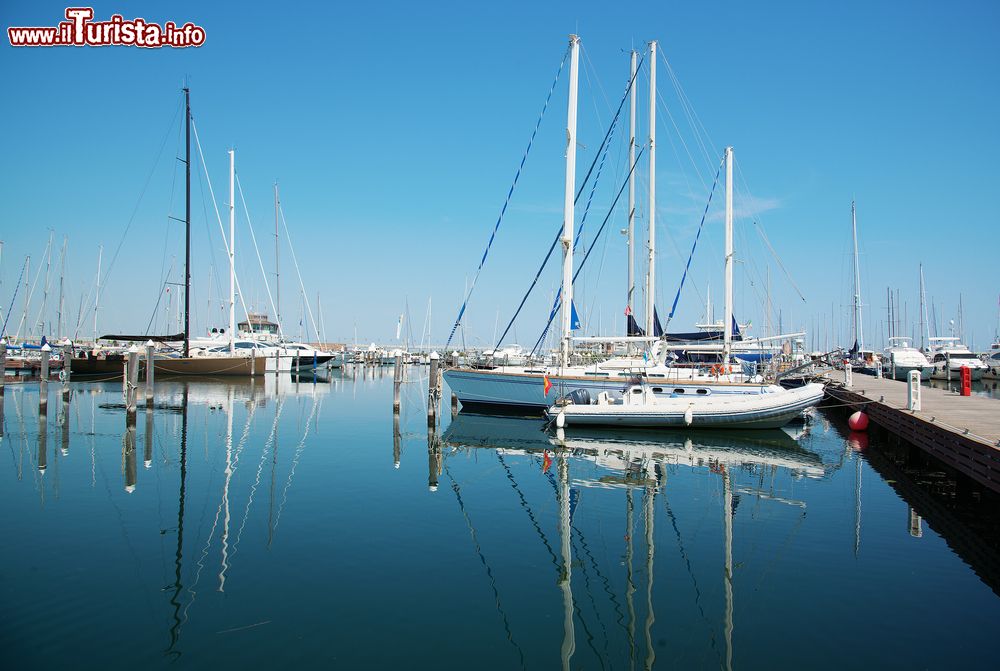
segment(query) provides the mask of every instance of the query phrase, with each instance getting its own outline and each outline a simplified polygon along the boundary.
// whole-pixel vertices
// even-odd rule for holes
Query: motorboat
[[[966,367],[970,369],[971,379],[975,381],[981,380],[988,367],[985,363],[956,337],[932,337],[931,341],[930,360],[934,368],[931,375],[932,379],[951,380],[959,380],[961,376],[961,368]]]
[[[919,371],[921,380],[925,381],[930,379],[934,366],[920,350],[911,346],[909,337],[890,337],[890,345],[885,349],[883,359],[883,375],[899,380],[908,381],[910,372],[915,370]]]
[[[594,399],[584,390],[576,390],[561,399],[547,410],[547,415],[556,422],[556,427],[584,425],[621,426],[656,428],[679,427],[702,428],[780,428],[823,400],[823,385],[811,383],[792,389],[770,384],[755,385],[753,392],[747,391],[748,385],[739,385],[744,393],[718,393],[707,387],[697,388],[693,394],[679,387],[667,396],[662,388],[657,394],[655,385],[644,383],[629,386],[621,394],[601,393]]]

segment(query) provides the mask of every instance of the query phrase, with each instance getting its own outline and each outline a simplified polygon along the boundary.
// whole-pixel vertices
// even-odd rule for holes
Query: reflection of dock
[[[917,446],[988,488],[1000,492],[1000,404],[997,400],[979,396],[964,397],[941,389],[921,387],[921,411],[907,411],[908,385],[899,381],[858,376],[854,378],[854,387],[848,388],[839,383],[827,385],[827,392],[833,399],[869,413],[870,418],[901,438]]]
[[[913,516],[921,517],[948,545],[996,594],[1000,596],[1000,516],[981,514],[992,507],[986,502],[979,502],[971,507],[956,498],[956,491],[961,485],[942,472],[933,464],[920,463],[927,459],[914,458],[909,445],[894,445],[882,442],[865,452],[865,459],[879,475],[910,507],[911,534],[917,537],[918,533]]]

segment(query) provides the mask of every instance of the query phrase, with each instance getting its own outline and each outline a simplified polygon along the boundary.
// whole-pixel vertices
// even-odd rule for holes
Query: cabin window
[[[663,388],[661,387],[653,387],[652,390],[655,393],[661,393],[663,392]]]
[[[598,376],[605,376],[605,377],[609,376],[609,373],[603,372],[596,372],[588,371],[584,373],[586,374],[584,375]]]
[[[662,374],[648,374],[647,377],[651,377],[662,378],[666,377],[666,375]]]
[[[681,388],[677,388],[673,390],[674,395],[675,394],[683,394],[685,393],[685,389]]]
[[[640,394],[642,393],[642,389],[638,388],[633,388],[631,392],[633,394]]]
[[[700,395],[705,395],[709,393],[707,389],[698,389],[696,393]]]

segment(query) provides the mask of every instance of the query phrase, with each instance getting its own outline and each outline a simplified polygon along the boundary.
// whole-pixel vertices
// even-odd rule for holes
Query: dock
[[[855,374],[851,388],[834,379],[828,384],[826,390],[829,397],[854,409],[866,412],[871,420],[991,490],[1000,493],[1000,400],[975,395],[963,396],[955,392],[924,386],[920,387],[921,397],[920,410],[908,410],[908,386],[906,382]]]

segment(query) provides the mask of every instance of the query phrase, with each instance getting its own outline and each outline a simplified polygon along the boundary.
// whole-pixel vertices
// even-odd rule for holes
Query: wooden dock
[[[921,385],[921,411],[908,411],[908,383],[855,374],[851,388],[844,387],[842,374],[833,373],[826,390],[829,397],[857,410],[864,410],[873,421],[993,491],[1000,492],[1000,400],[976,395],[964,397],[955,392]]]

